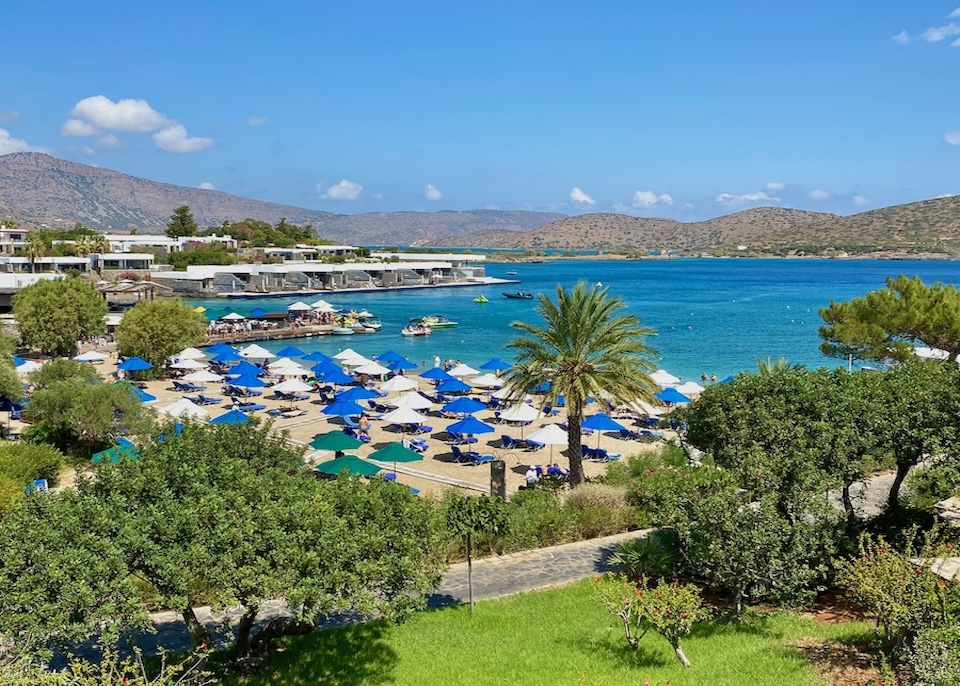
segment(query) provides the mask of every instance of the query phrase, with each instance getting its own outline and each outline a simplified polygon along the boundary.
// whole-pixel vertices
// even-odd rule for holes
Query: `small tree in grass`
[[[651,630],[663,636],[671,646],[683,667],[692,666],[681,646],[681,640],[690,634],[694,625],[708,617],[709,611],[702,606],[702,599],[699,589],[691,584],[681,584],[660,580],[652,587],[644,577],[634,584],[622,577],[598,577],[595,596],[599,603],[622,621],[627,642],[636,651],[640,640]]]
[[[472,615],[474,611],[474,604],[472,580],[472,549],[474,535],[490,535],[499,536],[506,533],[509,525],[509,517],[504,503],[499,497],[491,496],[469,497],[454,493],[448,500],[446,510],[446,521],[448,529],[452,535],[463,540],[466,546],[468,570],[468,586],[470,609]]]

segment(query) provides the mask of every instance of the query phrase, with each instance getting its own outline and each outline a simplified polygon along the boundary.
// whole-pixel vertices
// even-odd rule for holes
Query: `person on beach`
[[[536,467],[531,464],[525,474],[526,485],[527,489],[534,489],[539,479],[538,473]]]
[[[365,415],[360,415],[358,422],[358,428],[359,434],[365,436],[369,436],[369,432],[370,424],[369,418]]]

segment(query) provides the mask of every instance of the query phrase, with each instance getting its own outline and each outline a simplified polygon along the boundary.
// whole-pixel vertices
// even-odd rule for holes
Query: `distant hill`
[[[432,243],[451,235],[489,229],[509,231],[526,231],[564,216],[560,214],[518,211],[408,212],[344,215],[250,199],[221,192],[160,183],[110,170],[58,159],[42,153],[15,153],[0,156],[0,216],[10,216],[25,226],[69,226],[78,221],[101,230],[159,232],[165,226],[174,208],[188,204],[200,226],[216,226],[227,220],[234,221],[249,218],[275,222],[282,217],[293,223],[314,225],[319,236],[338,242],[357,244],[415,245]]]
[[[889,207],[848,216],[773,207],[755,208],[699,222],[685,223],[667,219],[649,219],[616,214],[598,213],[563,218],[525,233],[489,231],[450,237],[439,242],[437,246],[528,249],[679,251],[735,251],[740,245],[752,252],[782,252],[786,250],[813,252],[922,252],[960,254],[960,197],[955,196]]]

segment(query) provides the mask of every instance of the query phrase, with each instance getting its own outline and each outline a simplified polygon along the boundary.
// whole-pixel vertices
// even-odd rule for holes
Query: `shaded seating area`
[[[467,434],[461,434],[448,431],[451,443],[455,445],[461,445],[477,443],[479,439],[475,436]]]

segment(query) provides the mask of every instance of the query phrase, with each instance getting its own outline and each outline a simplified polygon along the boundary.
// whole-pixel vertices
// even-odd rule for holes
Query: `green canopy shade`
[[[345,455],[332,460],[321,463],[315,467],[315,471],[325,474],[334,475],[338,475],[345,469],[350,476],[373,476],[380,472],[381,468],[367,461],[352,455]]]
[[[317,436],[310,442],[309,446],[314,450],[341,451],[355,449],[360,447],[364,444],[360,441],[347,435],[339,430],[334,430]]]
[[[92,456],[92,462],[97,464],[109,461],[114,464],[118,464],[122,456],[131,459],[137,459],[140,454],[140,450],[134,446],[125,444],[123,445],[118,445],[97,453]]]
[[[370,454],[367,458],[383,462],[392,462],[397,463],[406,462],[421,461],[424,457],[420,454],[407,448],[398,442],[392,442],[385,447]]]

